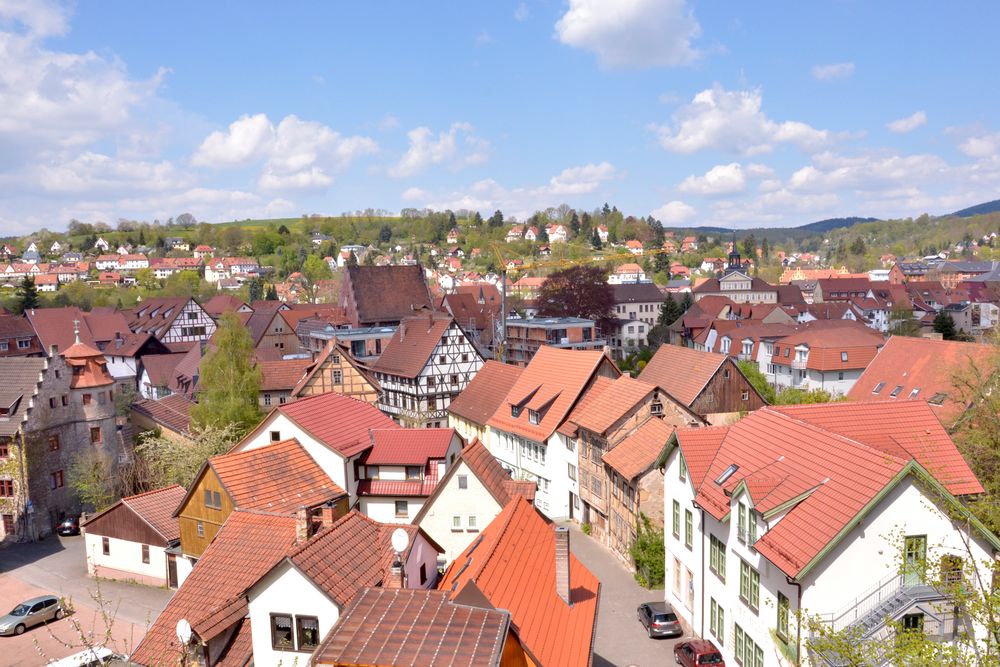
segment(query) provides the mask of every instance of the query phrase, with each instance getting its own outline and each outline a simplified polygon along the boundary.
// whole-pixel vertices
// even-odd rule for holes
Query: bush
[[[590,536],[592,531],[591,524],[587,523],[583,523],[582,525],[581,523],[581,529],[584,534]]]
[[[637,538],[631,549],[631,554],[636,570],[634,577],[638,583],[647,588],[653,588],[663,585],[665,576],[665,551],[663,531],[655,528],[650,520],[645,514],[641,514]]]

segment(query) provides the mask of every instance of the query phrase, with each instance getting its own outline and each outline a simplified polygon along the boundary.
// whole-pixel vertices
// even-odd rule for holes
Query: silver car
[[[34,626],[63,618],[64,613],[58,598],[54,596],[39,596],[25,601],[17,606],[10,612],[0,618],[0,635],[22,635],[25,630]]]

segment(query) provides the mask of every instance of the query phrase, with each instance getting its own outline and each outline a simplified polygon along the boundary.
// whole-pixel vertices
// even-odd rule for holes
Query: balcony
[[[808,359],[796,359],[791,360],[791,368],[794,370],[805,370],[807,367],[807,363]]]

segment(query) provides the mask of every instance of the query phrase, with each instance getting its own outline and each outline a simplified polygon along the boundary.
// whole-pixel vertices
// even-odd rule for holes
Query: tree
[[[357,256],[353,250],[351,250],[345,264],[349,267],[355,267],[359,265]]]
[[[83,505],[90,510],[97,512],[104,510],[121,497],[116,488],[115,481],[116,477],[114,468],[109,454],[101,449],[89,448],[82,451],[73,461],[69,469],[67,481],[70,487],[78,497]]]
[[[268,287],[265,299],[269,301],[277,301],[278,297],[275,285],[271,283]]]
[[[301,272],[306,282],[305,286],[309,296],[310,303],[316,303],[317,289],[320,281],[332,278],[332,272],[328,264],[316,255],[309,255],[303,264]],[[357,266],[357,260],[352,251],[351,255],[354,260],[353,266]],[[349,260],[348,264],[352,265]]]
[[[612,286],[607,283],[607,274],[602,268],[595,266],[586,266],[580,265],[561,270],[550,275],[542,284],[538,298],[539,314],[546,316],[561,316],[589,318],[599,321],[603,327],[611,317],[614,302]]]
[[[889,327],[889,334],[894,335],[913,337],[919,337],[921,332],[921,327],[919,322],[914,318],[912,309],[902,304],[894,306],[890,312]]]
[[[290,235],[290,231],[288,227],[284,224],[282,224],[278,227],[277,232],[278,234],[287,236]]]
[[[21,314],[27,311],[39,307],[40,301],[34,278],[30,275],[23,278],[17,290],[17,299],[15,303],[14,309],[16,313]]]
[[[579,217],[575,211],[573,211],[569,224],[572,234],[574,238],[580,234],[581,228],[581,223]]]
[[[148,290],[152,290],[159,289],[160,285],[152,269],[146,268],[138,270],[135,275],[136,282],[139,286]]]
[[[477,210],[473,215],[471,221],[472,226],[477,229],[481,228],[484,222],[484,221],[480,213]]]
[[[664,583],[665,571],[665,550],[663,530],[656,528],[645,514],[641,513],[636,539],[629,551],[635,565],[635,580],[643,586],[649,588],[660,586]]]
[[[261,381],[260,370],[254,364],[254,344],[248,329],[244,327],[235,313],[230,312],[223,314],[213,340],[217,346],[201,361],[198,402],[191,410],[191,421],[197,428],[224,427],[229,424],[235,425],[241,437],[261,419],[258,404]]]
[[[591,246],[596,250],[601,250],[603,246],[601,241],[600,236],[596,227],[592,228],[591,242]]]
[[[264,299],[264,285],[262,280],[257,277],[252,277],[247,283],[248,289],[247,293],[249,302],[252,303],[256,301]]]
[[[392,228],[389,224],[385,224],[380,227],[379,234],[379,241],[382,243],[388,243],[391,241],[393,232],[392,233]]]
[[[143,462],[148,474],[146,485],[150,488],[160,488],[172,484],[179,484],[186,487],[190,485],[198,472],[208,458],[229,451],[240,438],[240,428],[235,423],[226,425],[202,427],[189,438],[183,440],[167,437],[151,432],[143,433],[136,448],[136,456]]]
[[[770,245],[768,240],[765,236],[761,242],[761,250],[762,258],[765,262],[769,260],[770,250]]]
[[[951,315],[943,310],[941,310],[936,315],[933,322],[933,330],[937,333],[941,334],[944,340],[953,340],[957,337],[957,332],[954,320]]]
[[[754,234],[750,234],[743,239],[742,249],[743,257],[748,258],[755,259],[756,255],[756,240]]]
[[[504,226],[504,215],[500,210],[496,210],[492,216],[488,220],[489,227],[494,228],[498,228]]]
[[[680,304],[668,295],[664,300],[658,320],[658,324],[667,327],[671,325],[685,313]]]
[[[852,243],[850,247],[850,252],[855,255],[864,255],[866,251],[866,246],[864,241],[859,235]]]
[[[765,400],[770,404],[775,403],[776,393],[775,388],[769,383],[765,375],[761,372],[757,363],[747,360],[740,360],[736,363],[744,375],[750,383]]]
[[[693,304],[693,299],[690,292],[684,292],[684,295],[682,299],[681,304],[684,312],[687,312]]]

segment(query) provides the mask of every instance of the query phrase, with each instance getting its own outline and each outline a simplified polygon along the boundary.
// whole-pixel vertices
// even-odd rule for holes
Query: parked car
[[[111,664],[125,664],[122,658],[106,647],[94,647],[58,660],[51,660],[47,663],[47,667],[99,667]]]
[[[57,527],[57,533],[62,536],[80,535],[79,517],[66,517]]]
[[[711,665],[715,667],[725,667],[725,662],[719,649],[709,640],[698,639],[678,643],[674,648],[675,662],[683,667],[696,667],[702,665]]]
[[[640,604],[637,609],[638,620],[645,628],[649,637],[655,637],[678,636],[683,634],[683,629],[671,606],[661,600]]]
[[[50,595],[33,598],[25,601],[18,605],[5,616],[0,617],[0,635],[22,635],[25,630],[34,626],[63,618],[64,613],[58,598]]]

